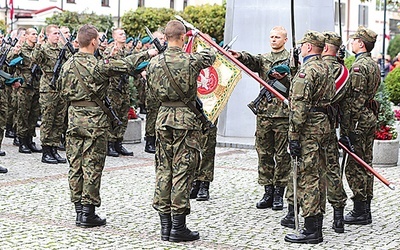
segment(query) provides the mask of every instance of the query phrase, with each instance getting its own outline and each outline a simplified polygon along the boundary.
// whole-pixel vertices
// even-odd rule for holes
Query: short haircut
[[[281,32],[282,34],[285,38],[287,37],[287,33],[286,29],[282,26],[276,26],[272,28],[270,32],[273,31]]]
[[[47,26],[45,30],[47,36],[48,35],[49,35],[51,29],[53,28],[58,29],[58,26],[53,24],[51,24]]]
[[[93,39],[97,39],[99,35],[97,30],[94,25],[86,24],[79,29],[77,37],[78,37],[78,42],[80,47],[88,47]]]
[[[178,40],[179,40],[181,36],[182,35],[186,33],[186,29],[185,27],[180,21],[176,20],[172,20],[168,22],[165,29],[165,34],[167,41],[173,40],[171,41]]]

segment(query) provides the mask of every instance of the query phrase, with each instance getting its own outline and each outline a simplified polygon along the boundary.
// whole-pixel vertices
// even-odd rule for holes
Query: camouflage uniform
[[[162,104],[158,113],[156,125],[156,134],[157,138],[156,149],[156,185],[153,203],[153,207],[162,214],[184,215],[190,213],[189,194],[195,169],[200,162],[200,141],[201,125],[200,120],[196,116],[193,111],[184,104],[181,99],[172,86],[162,66],[160,57],[164,56],[171,73],[189,101],[194,102],[197,95],[197,78],[202,68],[210,67],[215,60],[215,52],[208,50],[204,50],[198,53],[188,54],[182,51],[181,47],[168,47],[163,54],[155,57],[151,60],[148,69],[148,87]]]
[[[60,96],[59,90],[51,88],[49,85],[53,76],[53,69],[61,49],[60,45],[53,46],[48,43],[42,45],[36,44],[32,54],[32,61],[40,66],[43,73],[40,82],[39,90],[40,94],[39,101],[41,110],[42,120],[40,128],[40,139],[43,146],[56,147],[60,144],[60,137],[63,132],[65,115],[67,106],[64,100]]]
[[[109,129],[109,119],[102,109],[89,97],[87,92],[81,86],[81,84],[75,74],[73,67],[76,66],[85,84],[102,100],[106,95],[109,84],[109,77],[112,77],[133,71],[137,64],[149,57],[147,52],[130,56],[120,60],[98,60],[91,54],[78,52],[63,65],[60,75],[61,81],[62,96],[66,101],[71,103],[68,109],[68,125],[66,141],[66,152],[68,160],[70,164],[69,177],[69,183],[71,195],[71,201],[75,203],[80,202],[84,205],[92,204],[90,205],[100,206],[101,201],[99,193],[102,171],[104,167],[107,147],[107,132]]]
[[[6,96],[4,79],[2,78],[0,78],[0,121],[0,148],[1,150],[1,146],[4,136],[4,132],[6,127],[7,111],[8,107],[8,103],[6,102],[7,98]]]

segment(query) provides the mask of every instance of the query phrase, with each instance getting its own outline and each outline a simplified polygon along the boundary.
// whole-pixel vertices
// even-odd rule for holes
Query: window
[[[187,6],[187,0],[184,0],[183,3],[183,8],[184,10]]]
[[[101,0],[101,6],[108,7],[109,7],[109,0]]]
[[[346,10],[345,5],[344,3],[340,3],[340,9],[341,19],[340,17],[341,22],[341,26],[344,26],[345,24],[345,14]],[[335,25],[339,25],[339,3],[337,2],[335,2],[335,15],[334,19]]]
[[[68,0],[65,2],[70,3],[75,3],[75,0]]]
[[[170,8],[173,9],[174,9],[174,0],[170,0]]]
[[[368,6],[363,5],[359,5],[359,11],[358,20],[358,24],[359,26],[363,26],[368,27]]]
[[[145,0],[138,0],[138,7],[145,7]]]

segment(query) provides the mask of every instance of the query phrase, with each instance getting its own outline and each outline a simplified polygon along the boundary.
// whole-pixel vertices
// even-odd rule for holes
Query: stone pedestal
[[[123,143],[126,144],[141,143],[142,131],[142,120],[140,119],[131,119],[129,120],[128,121],[128,125],[124,135],[124,138]]]
[[[374,167],[386,167],[397,166],[398,159],[399,153],[399,140],[395,139],[397,140],[374,140],[373,151],[373,159],[372,163]]]

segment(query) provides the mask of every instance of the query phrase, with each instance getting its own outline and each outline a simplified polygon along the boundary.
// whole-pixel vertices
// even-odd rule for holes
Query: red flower
[[[377,130],[375,132],[375,139],[380,140],[392,140],[393,138],[394,132],[392,127],[388,126],[382,126]]]
[[[137,119],[137,115],[135,111],[131,106],[128,112],[128,119]]]
[[[394,110],[396,120],[399,121],[400,121],[400,110],[398,109],[396,110]]]

